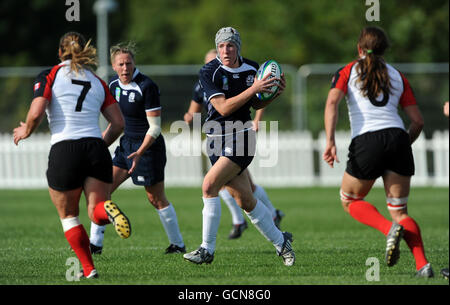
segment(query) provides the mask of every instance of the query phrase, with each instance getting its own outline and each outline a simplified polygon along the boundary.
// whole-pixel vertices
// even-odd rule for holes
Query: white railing
[[[332,169],[320,158],[325,144],[325,136],[322,132],[316,140],[309,132],[278,132],[277,145],[272,144],[269,137],[258,139],[257,154],[249,169],[256,183],[268,187],[335,186],[339,186],[345,169],[350,137],[349,132],[337,132],[336,137],[340,162]],[[33,134],[30,138],[20,142],[19,146],[14,146],[11,134],[0,134],[0,189],[13,188],[17,189],[46,188],[47,184],[45,174],[47,167],[50,138],[48,134]],[[430,140],[422,136],[413,144],[416,172],[411,183],[416,186],[449,186],[449,134],[448,130],[435,132]],[[165,135],[167,154],[167,163],[165,173],[167,186],[201,186],[204,173],[208,168],[210,162],[198,153],[188,154],[179,151],[192,151],[192,144],[198,145],[199,142],[192,141],[191,135],[186,135],[186,140],[180,135],[166,133]],[[265,167],[268,159],[276,160],[275,166]],[[124,183],[123,187],[134,187],[130,179]],[[109,148],[112,154],[118,142]],[[377,181],[376,185],[381,187],[381,181]],[[179,146],[174,150],[174,144]]]

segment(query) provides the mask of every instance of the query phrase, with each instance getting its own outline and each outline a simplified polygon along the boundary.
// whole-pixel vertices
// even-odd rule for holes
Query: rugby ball
[[[263,79],[266,75],[270,74],[269,79],[272,78],[280,78],[282,73],[281,66],[274,60],[269,60],[265,62],[259,67],[259,68],[255,77],[259,80]],[[269,100],[274,97],[274,96],[278,91],[279,87],[277,86],[273,86],[270,93],[266,92],[260,93],[255,94],[259,98],[257,99],[264,101]]]

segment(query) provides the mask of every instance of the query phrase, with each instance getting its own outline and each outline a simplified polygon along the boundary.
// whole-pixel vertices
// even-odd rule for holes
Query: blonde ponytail
[[[80,34],[76,32],[69,32],[62,36],[60,40],[61,60],[66,60],[71,59],[71,69],[77,73],[84,68],[88,68],[95,69],[98,64],[97,53],[96,48],[90,45],[91,41],[90,39],[86,44],[85,38]]]

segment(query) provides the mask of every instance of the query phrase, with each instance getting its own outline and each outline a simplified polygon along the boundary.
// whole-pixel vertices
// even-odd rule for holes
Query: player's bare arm
[[[125,122],[122,113],[118,104],[114,103],[105,108],[102,113],[109,123],[108,127],[103,133],[103,139],[109,147],[121,134],[125,126]]]
[[[202,109],[202,106],[194,101],[192,99],[188,110],[185,114],[184,117],[184,121],[188,124],[190,124],[191,123],[193,119],[193,115],[196,113],[200,113]]]
[[[14,129],[13,133],[14,137],[14,142],[17,146],[20,140],[28,138],[32,133],[40,124],[44,116],[46,108],[49,102],[46,98],[42,97],[37,97],[33,99],[27,115],[26,122],[20,122],[20,125]]]
[[[325,108],[324,119],[326,135],[326,146],[322,156],[324,161],[328,163],[330,167],[333,167],[335,161],[338,162],[336,145],[335,142],[335,132],[338,116],[338,109],[339,103],[346,94],[341,90],[336,88],[332,88],[329,92],[327,99]]]
[[[240,108],[258,93],[263,92],[271,93],[270,88],[276,85],[276,81],[280,79],[273,78],[269,79],[269,74],[266,77],[260,80],[255,79],[253,85],[244,91],[237,95],[233,97],[226,99],[224,95],[215,96],[210,100],[215,109],[223,116],[227,116],[234,112]],[[257,109],[264,107],[254,108]]]
[[[411,122],[408,131],[410,138],[412,144],[419,136],[423,128],[424,124],[424,120],[420,111],[417,105],[412,105],[404,108],[404,110],[406,114],[409,118]]]

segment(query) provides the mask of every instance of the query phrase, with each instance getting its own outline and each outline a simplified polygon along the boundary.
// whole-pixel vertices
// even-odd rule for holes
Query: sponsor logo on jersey
[[[239,77],[239,74],[233,74],[233,78],[236,79],[240,78]]]

